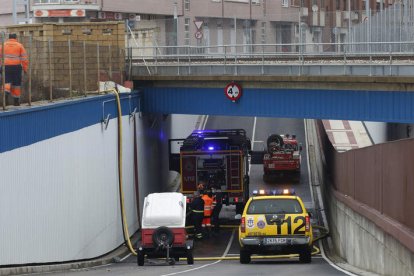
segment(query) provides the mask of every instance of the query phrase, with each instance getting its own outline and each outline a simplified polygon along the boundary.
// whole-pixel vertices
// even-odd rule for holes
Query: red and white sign
[[[197,31],[195,34],[195,38],[198,39],[202,39],[203,35],[201,31]]]
[[[233,82],[231,83],[230,83],[225,87],[224,92],[227,98],[233,102],[236,102],[242,95],[242,91],[241,86]]]
[[[84,9],[66,9],[62,10],[35,10],[34,12],[34,16],[37,17],[85,17],[86,13]]]

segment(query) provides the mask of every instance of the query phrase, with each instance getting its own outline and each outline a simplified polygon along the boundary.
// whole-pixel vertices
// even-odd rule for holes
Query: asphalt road
[[[346,274],[332,267],[320,254],[313,255],[312,263],[308,264],[299,263],[298,257],[265,259],[253,259],[250,264],[240,264],[238,259],[239,249],[237,228],[232,227],[236,222],[232,220],[235,214],[234,206],[223,208],[221,215],[222,220],[230,225],[222,229],[219,234],[204,240],[195,242],[194,251],[195,265],[187,265],[186,260],[181,260],[174,265],[168,265],[164,259],[151,259],[146,261],[144,267],[138,267],[134,256],[129,256],[119,263],[98,267],[55,274],[85,275],[89,276],[94,275],[170,275],[189,274],[210,276],[215,275],[272,275],[276,274],[281,275],[342,275]],[[218,117],[209,117],[205,129],[234,128],[241,128],[245,129],[253,144],[253,150],[262,150],[268,135],[275,133],[282,134],[296,134],[298,141],[303,144],[301,175],[299,183],[288,180],[279,180],[274,183],[265,183],[262,178],[263,172],[262,165],[251,165],[250,176],[250,193],[253,189],[264,188],[276,188],[293,187],[308,207],[312,207],[312,198],[309,185],[309,178],[305,137],[304,121],[296,119],[263,118],[241,117]]]

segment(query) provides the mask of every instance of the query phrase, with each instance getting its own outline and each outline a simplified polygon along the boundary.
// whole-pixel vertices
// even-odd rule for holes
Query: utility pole
[[[174,52],[177,52],[178,40],[178,22],[177,1],[175,0],[174,3],[174,8],[173,13],[174,21],[173,25],[174,39],[173,43],[176,48],[175,48]]]

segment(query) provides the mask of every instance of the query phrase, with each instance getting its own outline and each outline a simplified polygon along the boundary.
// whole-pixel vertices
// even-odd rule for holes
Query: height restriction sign
[[[242,91],[241,86],[233,82],[227,85],[224,90],[226,97],[233,102],[235,102],[241,97],[242,93]]]

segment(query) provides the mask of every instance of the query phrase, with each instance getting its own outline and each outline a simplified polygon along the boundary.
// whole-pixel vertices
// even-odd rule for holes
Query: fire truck
[[[283,135],[273,134],[268,137],[267,142],[267,149],[263,156],[263,165],[264,171],[263,180],[267,182],[271,181],[276,176],[293,176],[295,180],[300,180],[301,156],[302,146],[297,140],[295,135],[288,135],[290,134]]]
[[[230,205],[228,204],[236,205],[236,212],[241,213],[249,197],[249,153],[251,149],[251,142],[244,129],[219,129],[215,130],[195,130],[186,139],[182,139],[179,154],[175,156],[175,162],[179,160],[179,166],[175,165],[171,166],[174,161],[174,156],[170,156],[170,169],[174,169],[180,173],[181,181],[181,185],[180,192],[187,196],[190,202],[199,182],[204,182],[207,190],[213,189],[216,193],[220,193],[223,200],[223,204]],[[174,139],[175,142],[180,139]]]

